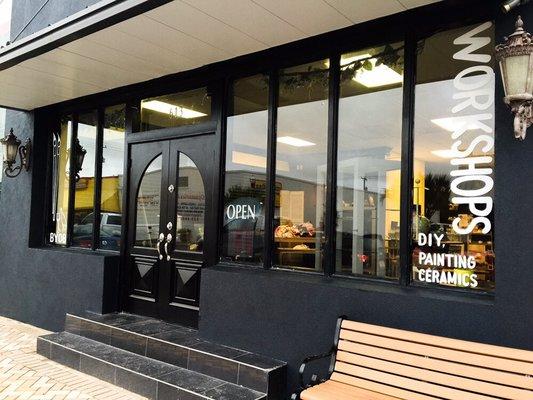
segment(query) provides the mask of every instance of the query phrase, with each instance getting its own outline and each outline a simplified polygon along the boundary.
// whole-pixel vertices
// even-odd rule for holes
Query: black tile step
[[[200,339],[196,330],[150,318],[124,313],[116,313],[101,315],[88,312],[80,316],[66,314],[65,331],[153,359],[210,376],[268,394],[268,399],[277,399],[282,397],[286,381],[286,363],[234,348],[225,346]]]
[[[266,394],[193,371],[155,360],[80,336],[67,332],[63,332],[38,337],[37,348],[38,353],[52,360],[154,400],[263,400],[267,398]]]

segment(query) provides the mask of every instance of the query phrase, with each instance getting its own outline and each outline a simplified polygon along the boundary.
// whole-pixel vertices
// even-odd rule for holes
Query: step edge
[[[161,380],[156,377],[146,375],[122,366],[114,364],[102,359],[82,352],[52,341],[46,338],[48,336],[59,335],[59,333],[52,333],[50,334],[39,336],[36,340],[41,340],[75,353],[85,356],[103,363],[123,370],[155,381],[159,384],[163,384],[186,392],[198,396],[200,396],[207,400],[213,400],[213,398],[204,395]],[[238,386],[249,389],[261,394],[263,395],[254,400],[261,400],[267,396],[267,394],[247,387],[230,382],[225,381],[219,378],[214,378],[224,382],[220,385],[215,387],[215,388],[226,384]],[[157,360],[155,361],[180,369],[186,370],[196,374],[210,377],[211,376],[192,370],[190,370]],[[88,338],[68,332],[65,332],[71,335],[82,337],[87,340],[93,340]],[[149,358],[135,353],[131,353],[139,357]],[[106,346],[113,347],[113,346],[99,342],[97,342]],[[82,373],[89,375],[92,375],[83,371]],[[168,375],[166,373],[160,376]],[[126,352],[127,350],[119,349]],[[77,371],[81,372],[78,367]],[[46,357],[53,361],[50,357]],[[51,348],[50,350],[50,356],[51,354]],[[115,385],[115,386],[119,387],[121,386]],[[212,388],[208,390],[215,389]],[[169,374],[174,372],[170,372]]]
[[[287,362],[267,357],[265,357],[280,363],[282,365],[270,368],[264,368],[238,360],[238,358],[248,354],[237,356],[236,358],[229,358],[204,351],[174,343],[166,340],[143,334],[142,334],[118,327],[107,324],[87,318],[72,314],[66,312],[66,315],[81,320],[104,326],[113,329],[119,330],[136,336],[143,337],[185,349],[229,361],[244,365],[248,367],[260,370],[268,373],[287,366]],[[243,351],[243,350],[227,346],[224,346],[237,350]],[[247,353],[250,354],[257,355],[257,354],[249,352]],[[83,336],[82,334],[77,336]],[[74,334],[76,333],[68,332]]]

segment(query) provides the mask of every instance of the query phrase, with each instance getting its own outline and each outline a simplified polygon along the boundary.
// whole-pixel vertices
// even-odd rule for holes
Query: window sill
[[[495,296],[493,293],[481,292],[474,293],[460,289],[456,289],[440,287],[426,287],[413,285],[407,286],[401,286],[395,281],[368,278],[351,276],[335,275],[328,277],[320,273],[312,271],[300,271],[283,268],[275,268],[267,269],[238,264],[227,262],[221,262],[209,269],[231,273],[240,273],[261,275],[270,279],[287,279],[301,284],[330,285],[341,288],[372,292],[380,292],[386,294],[415,297],[423,299],[429,299],[490,306],[494,306],[495,302]]]
[[[94,250],[82,248],[72,247],[66,247],[45,245],[44,246],[32,247],[29,249],[43,251],[59,252],[73,254],[77,254],[87,256],[91,256],[107,258],[118,257],[120,256],[120,252],[115,251],[101,250]]]

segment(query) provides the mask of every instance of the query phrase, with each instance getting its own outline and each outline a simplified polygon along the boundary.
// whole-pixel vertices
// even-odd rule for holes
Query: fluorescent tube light
[[[453,133],[462,129],[465,121],[460,118],[456,117],[447,117],[449,118],[444,118],[432,119],[431,122],[436,125],[445,130]],[[475,130],[480,128],[479,124],[473,123],[467,124],[467,130]]]
[[[371,62],[373,67],[372,70],[360,69],[352,79],[366,87],[371,88],[401,83],[403,82],[403,76],[384,64],[376,66],[377,59],[372,57],[369,53],[348,57],[343,57],[341,60],[341,66],[345,66],[359,60],[366,59]],[[329,67],[329,60],[326,65]]]
[[[431,152],[432,154],[441,158],[453,158],[458,156],[458,153],[455,151],[451,149],[444,149],[440,150],[432,150]]]
[[[165,114],[171,115],[178,118],[190,119],[202,117],[207,115],[207,114],[193,110],[180,106],[174,105],[164,102],[156,100],[151,100],[142,103],[142,108]]]
[[[285,144],[296,147],[307,147],[314,146],[317,144],[305,140],[289,136],[282,136],[277,139],[277,142]]]
[[[237,164],[266,169],[267,163],[267,159],[266,157],[243,152],[236,151],[232,151],[232,163]],[[284,171],[288,172],[290,170],[288,162],[280,160],[276,160],[277,170]]]

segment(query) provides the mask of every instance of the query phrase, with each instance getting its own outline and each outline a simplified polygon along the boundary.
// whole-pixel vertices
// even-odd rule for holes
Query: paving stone
[[[39,328],[6,318],[0,317],[0,400],[10,400],[14,399],[27,400],[145,400],[145,398],[95,378],[56,363],[41,356],[36,353],[37,337],[50,333]]]

